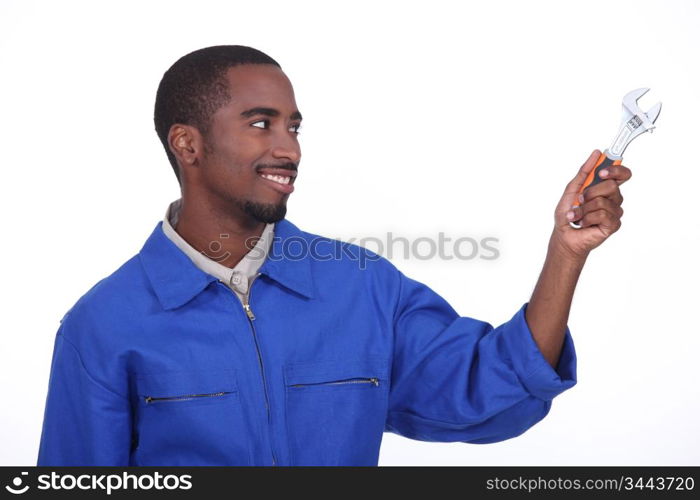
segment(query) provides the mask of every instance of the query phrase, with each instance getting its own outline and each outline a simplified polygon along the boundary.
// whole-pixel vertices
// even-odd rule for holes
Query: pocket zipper
[[[144,396],[146,403],[150,403],[156,401],[178,401],[187,400],[200,397],[209,397],[222,396],[226,394],[230,394],[230,392],[217,392],[219,393],[199,394],[195,394],[179,396],[169,397],[158,397]]]
[[[371,383],[376,386],[379,386],[379,379],[374,377],[369,378],[354,378],[341,380],[337,381],[327,382],[309,383],[305,384],[294,384],[289,387],[303,387],[307,386],[328,385],[350,384],[357,383]]]

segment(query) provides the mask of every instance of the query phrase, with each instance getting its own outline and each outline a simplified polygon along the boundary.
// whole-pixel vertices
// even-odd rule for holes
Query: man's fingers
[[[576,175],[567,186],[566,193],[577,192],[583,184],[589,172],[594,168],[602,153],[597,149],[596,148],[582,165]]]
[[[621,226],[621,222],[620,218],[606,210],[595,210],[584,215],[582,219],[578,222],[582,228],[594,226],[600,226],[608,235],[618,230]]]
[[[580,206],[571,209],[575,216],[571,220],[579,220],[591,213],[602,210],[607,212],[614,218],[621,218],[624,212],[621,206],[609,198],[598,197]]]
[[[616,165],[618,166],[613,166],[603,169],[599,173],[600,177],[604,179],[611,179],[615,180],[618,185],[620,185],[630,179],[632,175],[632,173],[630,169],[622,165]],[[605,173],[607,170],[607,176]]]
[[[584,199],[584,203],[598,197],[604,197],[612,199],[614,201],[619,201],[620,205],[623,199],[619,187],[616,180],[608,179],[585,189],[583,193]]]

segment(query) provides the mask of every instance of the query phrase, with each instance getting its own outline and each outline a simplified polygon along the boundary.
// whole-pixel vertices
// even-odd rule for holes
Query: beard
[[[254,202],[249,200],[236,200],[236,202],[243,212],[247,214],[254,219],[267,224],[277,222],[285,217],[287,209],[286,204],[284,203],[275,204]]]
[[[263,203],[237,197],[221,190],[217,183],[210,184],[207,178],[208,191],[215,193],[229,206],[234,205],[243,213],[247,215],[254,220],[265,224],[274,223],[284,219],[287,210],[286,201],[278,204],[270,203]],[[208,138],[208,135],[204,134],[204,161],[205,163],[217,160],[216,150]]]

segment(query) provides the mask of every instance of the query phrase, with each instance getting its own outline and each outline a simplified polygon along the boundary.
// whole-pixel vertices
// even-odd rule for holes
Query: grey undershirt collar
[[[256,275],[268,254],[274,233],[274,223],[267,223],[261,236],[253,248],[232,268],[226,267],[215,260],[220,250],[219,243],[215,241],[210,244],[211,258],[203,252],[199,252],[180,236],[176,231],[177,224],[182,203],[181,198],[169,204],[162,224],[163,232],[178,248],[186,254],[199,269],[214,276],[227,285],[243,300],[248,291],[250,283]],[[221,235],[222,240],[229,235]]]

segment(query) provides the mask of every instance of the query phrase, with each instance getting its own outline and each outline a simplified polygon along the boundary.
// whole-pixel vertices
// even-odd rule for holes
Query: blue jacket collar
[[[147,276],[163,308],[167,310],[183,306],[218,278],[201,271],[163,232],[160,220],[139,253],[140,260]],[[313,284],[310,257],[307,253],[299,257],[298,253],[299,245],[293,244],[294,239],[307,244],[303,232],[285,218],[275,223],[274,235],[269,254],[259,271],[288,289],[309,298],[314,298]]]

